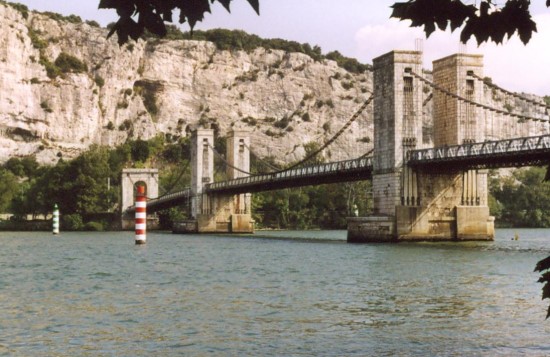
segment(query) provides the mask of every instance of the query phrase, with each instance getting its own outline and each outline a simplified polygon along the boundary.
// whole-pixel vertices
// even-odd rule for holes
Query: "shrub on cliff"
[[[63,73],[79,73],[87,71],[88,69],[87,65],[77,58],[62,51],[57,58],[54,63],[60,70]]]

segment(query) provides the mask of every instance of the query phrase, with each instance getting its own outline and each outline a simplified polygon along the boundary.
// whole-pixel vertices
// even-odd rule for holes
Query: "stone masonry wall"
[[[374,209],[376,214],[395,215],[395,206],[401,203],[402,187],[401,172],[406,149],[422,144],[422,87],[419,82],[411,77],[410,70],[420,74],[422,70],[422,53],[415,51],[393,51],[373,60],[374,68],[374,89],[376,94],[374,101],[374,166],[373,183]],[[411,78],[413,82],[412,90],[407,99],[409,103],[405,106],[405,77]],[[408,147],[404,147],[404,142],[410,143]]]

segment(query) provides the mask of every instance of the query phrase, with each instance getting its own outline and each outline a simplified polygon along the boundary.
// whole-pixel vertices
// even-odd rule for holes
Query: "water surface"
[[[0,355],[11,356],[227,356],[257,355],[262,356],[325,356],[528,355],[541,356],[550,354],[549,323],[544,320],[548,303],[541,301],[541,287],[533,270],[536,262],[550,254],[550,230],[498,230],[496,242],[383,244],[361,245],[345,244],[345,231],[315,231],[259,232],[253,236],[195,235],[177,235],[148,232],[146,246],[135,246],[132,232],[98,233],[63,233],[57,237],[47,233],[0,233]],[[511,240],[517,231],[520,240]]]

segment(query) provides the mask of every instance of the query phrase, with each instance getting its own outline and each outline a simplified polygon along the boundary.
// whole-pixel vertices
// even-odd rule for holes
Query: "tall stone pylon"
[[[251,198],[250,194],[214,193],[205,191],[206,185],[214,182],[214,131],[209,129],[198,129],[192,135],[192,149],[191,153],[192,175],[191,189],[192,197],[191,211],[192,219],[175,223],[173,230],[177,233],[251,233],[254,229],[254,222],[251,216]],[[248,176],[250,169],[249,134],[245,131],[230,131],[227,140],[227,179],[230,180]]]
[[[374,134],[373,187],[374,215],[369,217],[348,218],[348,241],[390,241],[396,239],[396,205],[414,205],[418,203],[418,192],[416,188],[416,174],[405,166],[407,151],[422,147],[422,86],[412,73],[422,73],[422,51],[393,51],[373,59],[374,75]]]
[[[214,143],[214,130],[210,129],[198,129],[192,133],[191,142],[191,164],[192,168],[191,187],[191,216],[195,219],[202,214],[212,214],[212,208],[208,199],[203,193],[203,188],[205,184],[214,182],[214,155],[213,151]]]
[[[374,145],[373,178],[374,216],[368,217],[348,218],[348,242],[359,242],[425,240],[491,240],[494,235],[494,219],[489,214],[487,203],[487,172],[473,170],[463,171],[447,167],[429,170],[413,169],[407,165],[407,151],[423,148],[422,125],[422,112],[424,85],[418,76],[424,77],[422,66],[422,53],[414,51],[393,51],[373,60],[374,66]],[[434,137],[435,147],[478,142],[483,141],[483,123],[475,106],[460,98],[475,102],[480,102],[482,91],[481,85],[472,74],[481,77],[483,73],[482,57],[477,55],[456,54],[433,62],[433,80],[436,86],[455,95],[451,96],[439,90],[433,90],[434,106]]]
[[[227,139],[227,160],[228,158],[227,175],[229,180],[247,177],[250,175],[250,132],[243,130],[234,130],[229,132]],[[230,224],[230,231],[234,233],[251,233],[254,229],[254,222],[251,216],[251,194],[246,193],[229,196],[229,210],[231,214],[229,218]]]

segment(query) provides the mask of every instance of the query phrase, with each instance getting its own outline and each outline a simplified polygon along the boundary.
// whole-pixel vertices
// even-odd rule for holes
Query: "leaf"
[[[547,283],[543,286],[542,291],[542,298],[543,300],[549,298],[550,298],[550,284],[548,283]]]
[[[116,0],[101,0],[98,7],[100,9],[117,8],[117,6],[119,2]]]
[[[426,23],[424,26],[424,32],[426,33],[426,37],[428,37],[434,32],[436,28],[435,29],[435,25],[432,21],[431,23]]]
[[[181,0],[178,2],[178,6],[180,9],[180,23],[187,21],[192,30],[196,23],[203,20],[205,12],[210,12],[210,6],[208,0]]]
[[[541,275],[537,282],[540,283],[545,283],[550,282],[550,272],[548,271]]]
[[[230,4],[231,0],[218,0],[227,11],[230,12]],[[216,0],[212,0],[213,2]]]
[[[166,34],[166,28],[162,19],[159,15],[151,12],[142,12],[140,14],[138,23],[151,32],[159,36],[164,37]]]
[[[542,271],[550,269],[550,256],[549,256],[538,262],[537,263],[534,271],[537,272],[542,272]]]
[[[258,15],[260,14],[259,4],[259,0],[248,0],[249,3]]]

